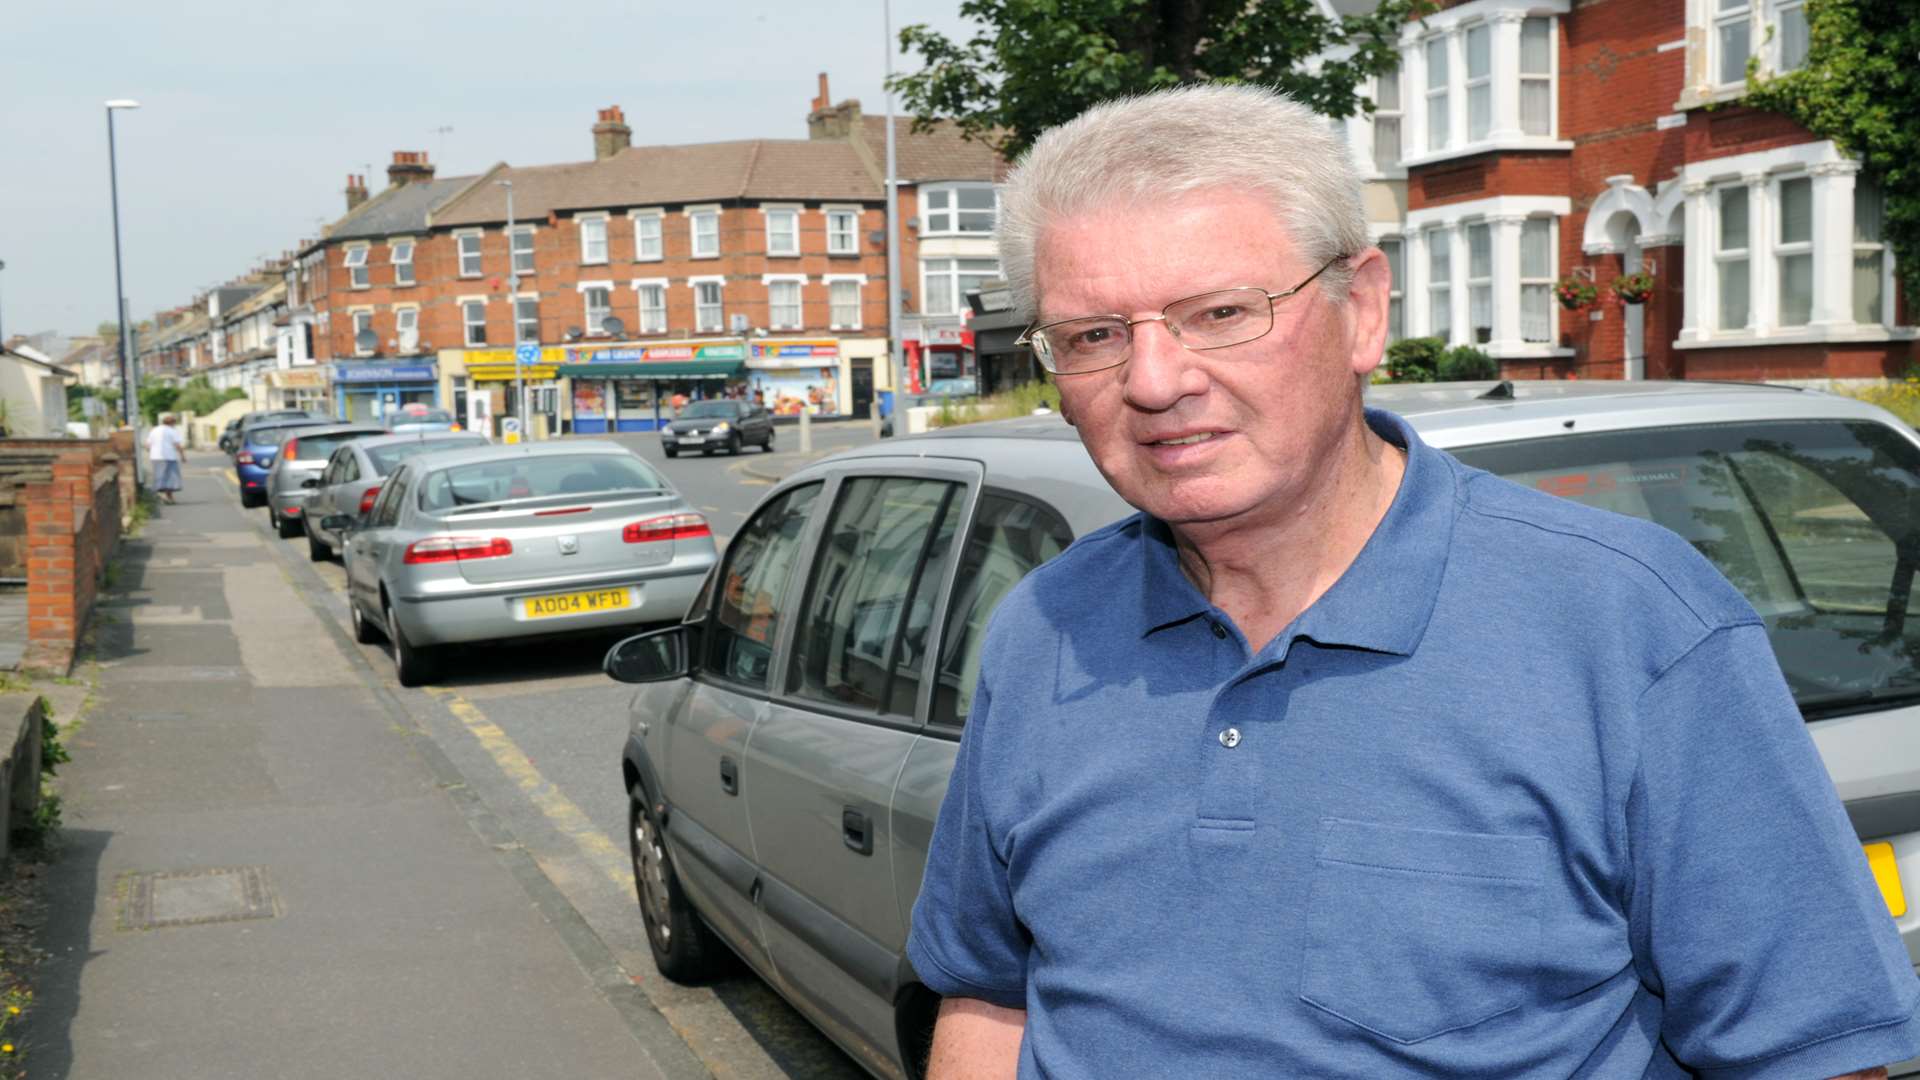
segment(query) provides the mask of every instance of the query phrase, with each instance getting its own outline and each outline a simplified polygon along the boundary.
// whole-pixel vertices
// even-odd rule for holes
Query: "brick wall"
[[[76,648],[96,598],[107,561],[111,558],[121,533],[121,476],[124,471],[110,455],[83,446],[57,458],[51,465],[51,478],[19,484],[16,497],[26,522],[28,597],[28,646],[22,666],[64,675],[71,667]]]

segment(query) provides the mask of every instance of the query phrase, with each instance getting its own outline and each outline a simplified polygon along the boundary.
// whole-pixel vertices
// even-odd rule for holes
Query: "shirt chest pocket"
[[[1330,819],[1323,821],[1309,900],[1299,996],[1304,1002],[1359,1027],[1399,1043],[1413,1043],[1486,1021],[1523,1004],[1536,977],[1549,846],[1544,837],[1446,832]]]

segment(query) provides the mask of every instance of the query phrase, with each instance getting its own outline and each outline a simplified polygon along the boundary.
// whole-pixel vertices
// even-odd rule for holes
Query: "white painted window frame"
[[[800,221],[803,208],[798,204],[762,204],[759,208],[762,214],[767,257],[773,258],[787,258],[798,257],[801,253]],[[784,221],[787,227],[782,231],[788,243],[776,248],[776,223]]]
[[[574,215],[578,234],[581,265],[607,265],[610,255],[610,242],[609,213],[602,211]],[[599,250],[597,256],[593,250],[593,244],[597,233]]]
[[[515,339],[517,343],[538,343],[541,339],[541,315],[538,292],[520,292],[513,297],[513,312]],[[524,317],[521,305],[531,303],[533,307],[531,319]],[[531,332],[527,331],[530,322]]]
[[[374,311],[373,307],[356,307],[349,309],[350,331],[350,339],[354,356],[374,356],[378,353],[377,343],[375,349],[369,350],[361,348],[358,339],[362,330],[372,331],[373,327]]]
[[[694,292],[695,322],[696,333],[720,333],[725,331],[726,324],[725,301],[725,279],[722,275],[690,277],[687,282]],[[711,286],[714,291],[715,302],[709,305],[702,300],[702,286]],[[711,323],[703,318],[703,313],[710,307],[715,315]]]
[[[667,332],[667,290],[670,283],[668,278],[636,278],[631,283],[631,288],[635,291],[639,324],[635,331],[641,334],[663,334]],[[650,294],[658,300],[656,305],[648,302]],[[649,318],[657,315],[657,319]]]
[[[350,288],[354,290],[364,290],[371,287],[370,272],[368,265],[370,254],[370,245],[366,243],[348,244],[344,254],[344,265],[349,274]]]
[[[1744,88],[1746,62],[1756,53],[1754,48],[1763,27],[1755,4],[1748,2],[1732,7],[1723,7],[1723,0],[1706,0],[1710,6],[1710,15],[1707,26],[1708,72],[1710,84],[1715,88],[1732,87]],[[1721,42],[1722,28],[1745,22],[1747,37],[1747,51],[1740,61],[1740,73],[1735,79],[1723,79],[1722,74],[1727,58],[1723,53]]]
[[[687,206],[683,211],[689,226],[690,257],[694,259],[717,259],[721,256],[720,227],[721,208],[716,204]],[[701,245],[702,222],[710,220],[712,225],[711,250],[703,251]]]
[[[920,237],[992,237],[1000,212],[1000,194],[997,186],[987,181],[951,181],[921,185],[918,192],[920,231]],[[963,190],[983,190],[992,191],[992,219],[987,230],[963,230],[959,227],[963,211],[959,208],[959,193]],[[937,193],[950,194],[949,207],[944,210],[936,210],[931,207],[932,196]],[[948,227],[941,229],[933,228],[932,216],[935,212],[950,215]],[[979,215],[980,210],[966,210],[966,214]]]
[[[867,274],[830,274],[823,276],[822,281],[828,286],[829,318],[829,328],[835,330],[859,330],[863,328],[863,317],[864,291],[867,281]],[[841,306],[835,303],[833,296],[835,287],[853,285],[854,297],[851,310],[853,317],[850,321],[837,318]]]
[[[1493,324],[1495,306],[1494,239],[1492,223],[1484,218],[1475,218],[1462,222],[1462,238],[1466,244],[1466,280],[1468,321],[1464,327],[1466,343],[1480,347],[1490,345],[1495,331]],[[1476,230],[1485,230],[1487,261],[1485,276],[1475,276],[1472,265],[1473,236]],[[1474,302],[1482,296],[1486,300],[1488,341],[1480,342],[1477,336],[1478,327],[1474,323]]]
[[[767,289],[768,328],[774,330],[797,330],[805,326],[804,288],[808,281],[807,274],[767,274],[762,276],[762,283]],[[776,317],[775,286],[792,286],[791,319],[783,320]],[[779,307],[789,307],[782,303]]]
[[[396,349],[403,354],[411,354],[418,351],[419,339],[419,308],[417,304],[408,304],[394,306]]]
[[[576,283],[576,289],[581,298],[583,314],[583,331],[586,336],[595,336],[604,334],[604,319],[613,314],[613,304],[612,300],[614,284],[611,280],[584,280]],[[594,290],[601,290],[606,296],[606,305],[600,316],[600,323],[596,323],[590,293]]]
[[[1748,332],[1758,329],[1761,324],[1758,298],[1762,291],[1755,271],[1759,263],[1755,249],[1765,245],[1756,241],[1771,235],[1772,217],[1765,213],[1765,201],[1756,197],[1756,191],[1763,186],[1760,182],[1741,181],[1716,185],[1712,200],[1712,222],[1714,226],[1710,251],[1714,274],[1714,305],[1712,312],[1714,330],[1721,334]],[[1747,320],[1739,327],[1721,326],[1723,308],[1719,302],[1725,289],[1725,266],[1746,264]],[[1723,248],[1726,193],[1743,187],[1746,198],[1746,247]]]
[[[1856,325],[1867,327],[1891,326],[1894,320],[1895,287],[1891,251],[1885,240],[1885,218],[1883,197],[1880,228],[1882,239],[1878,241],[1863,241],[1858,239],[1853,218],[1858,212],[1857,203],[1847,223],[1850,243],[1850,255],[1856,260],[1864,255],[1878,255],[1881,281],[1879,301],[1880,309],[1877,317],[1863,322],[1858,317],[1858,305],[1850,295],[1849,312]],[[1856,178],[1855,189],[1857,194],[1859,182]],[[1849,289],[1853,280],[1849,277]]]
[[[1551,218],[1549,248],[1555,273],[1558,266],[1559,219],[1572,212],[1571,200],[1563,196],[1524,195],[1491,197],[1409,211],[1399,230],[1406,241],[1407,287],[1406,336],[1412,337],[1434,336],[1434,302],[1447,303],[1448,344],[1471,344],[1469,299],[1467,292],[1469,258],[1465,225],[1482,220],[1491,226],[1493,333],[1491,342],[1477,346],[1496,359],[1562,358],[1573,355],[1573,350],[1550,342],[1530,342],[1522,339],[1520,311],[1521,296],[1520,247],[1523,225],[1531,217]],[[1441,267],[1432,266],[1430,244],[1436,229],[1446,231],[1450,250]],[[1449,276],[1437,294],[1434,276],[1441,269]]]
[[[411,237],[389,238],[388,245],[389,261],[394,270],[394,283],[396,287],[406,287],[418,284],[414,271],[414,257],[417,250],[416,241]],[[398,257],[400,250],[404,247],[406,254],[404,259]],[[401,279],[403,266],[405,270],[405,280]]]
[[[664,260],[664,211],[658,208],[631,210],[628,215],[634,231],[634,262],[656,262]]]
[[[1467,143],[1474,144],[1489,141],[1496,123],[1493,99],[1494,89],[1493,26],[1483,19],[1461,25],[1459,33],[1460,40],[1461,84],[1464,99],[1466,127],[1463,133]],[[1486,34],[1487,66],[1486,75],[1476,77],[1472,74],[1471,65],[1472,52],[1471,37],[1477,31]],[[1477,135],[1473,131],[1473,95],[1475,90],[1485,88],[1487,99],[1487,130]]]
[[[486,297],[476,296],[464,296],[457,299],[461,315],[462,339],[465,348],[485,347],[486,343],[486,318],[488,302]],[[473,341],[473,331],[476,326],[479,328],[481,341]],[[481,318],[476,322],[473,317],[473,308],[477,305]]]
[[[861,216],[861,208],[857,206],[828,204],[821,208],[826,225],[826,246],[828,255],[858,255],[860,248],[859,239]],[[839,243],[837,237],[842,234],[835,227],[836,217],[844,217],[847,221],[847,227],[844,231],[845,243]]]
[[[1392,102],[1383,101],[1381,93],[1381,80],[1386,76],[1376,76],[1373,85],[1373,99],[1376,107],[1369,124],[1369,140],[1367,152],[1377,174],[1386,174],[1401,168],[1401,160],[1405,157],[1406,133],[1404,114],[1407,90],[1404,65],[1393,73],[1396,93]],[[1379,153],[1381,124],[1382,120],[1392,120],[1395,126],[1393,157],[1391,161],[1382,161]]]
[[[1004,265],[995,257],[981,255],[923,256],[920,261],[920,311],[922,315],[938,318],[958,316],[967,310],[968,305],[958,283],[963,274],[958,265],[961,261],[990,261],[996,264],[995,274],[1004,272]],[[952,301],[951,310],[935,311],[929,301],[933,294],[930,282],[937,280],[945,282],[945,298]],[[967,276],[978,274],[978,270],[966,271]],[[942,264],[938,269],[932,264]]]
[[[463,229],[453,233],[456,250],[456,263],[458,278],[471,279],[483,276],[483,257],[484,229]],[[471,255],[473,268],[468,270],[468,260]],[[468,241],[472,241],[472,251],[468,252]]]
[[[536,226],[516,224],[510,233],[509,242],[510,266],[514,274],[523,276],[536,273],[537,267],[537,249]],[[525,257],[526,266],[519,265],[523,253]],[[520,242],[524,238],[526,242],[523,250]]]
[[[1473,0],[1409,22],[1400,37],[1402,94],[1406,101],[1402,119],[1402,166],[1411,167],[1492,151],[1537,149],[1571,150],[1572,142],[1558,138],[1559,20],[1571,10],[1571,0]],[[1529,17],[1548,19],[1550,131],[1546,136],[1525,134],[1520,124],[1520,56],[1523,25]],[[1488,137],[1480,140],[1468,139],[1468,123],[1465,28],[1483,22],[1490,30],[1492,119]],[[1439,41],[1436,47],[1447,62],[1446,86],[1428,88],[1427,44]],[[1436,142],[1429,126],[1430,114],[1437,109],[1447,124],[1447,138]],[[1445,105],[1428,106],[1444,97]]]
[[[1811,213],[1813,179],[1809,174],[1776,174],[1771,179],[1768,204],[1774,211],[1770,225],[1773,233],[1772,255],[1777,325],[1784,329],[1796,329],[1812,324],[1811,280],[1809,280],[1808,317],[1806,322],[1792,323],[1786,322],[1785,307],[1786,265],[1789,258],[1805,256],[1811,266],[1820,231],[1817,215]],[[1789,242],[1784,239],[1785,213],[1785,185],[1795,181],[1807,182],[1810,211],[1808,240]]]
[[[1558,277],[1559,221],[1555,216],[1541,214],[1526,215],[1521,224],[1521,246],[1516,259],[1519,288],[1518,301],[1521,327],[1520,340],[1530,345],[1554,345],[1556,323],[1555,308],[1557,301],[1551,290]],[[1547,233],[1546,249],[1548,257],[1545,276],[1530,276],[1525,273],[1524,237],[1527,226],[1536,223],[1544,223]],[[1545,322],[1548,337],[1540,340],[1527,338],[1525,332],[1527,291],[1529,287],[1545,290]]]

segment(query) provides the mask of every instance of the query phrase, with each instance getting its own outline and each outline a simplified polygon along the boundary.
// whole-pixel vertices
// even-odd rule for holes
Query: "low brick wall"
[[[103,445],[97,453],[92,446],[76,448],[54,460],[48,480],[21,483],[15,501],[24,514],[26,525],[28,600],[28,643],[22,667],[64,675],[71,667],[75,650],[93,605],[107,564],[121,536],[126,471]]]

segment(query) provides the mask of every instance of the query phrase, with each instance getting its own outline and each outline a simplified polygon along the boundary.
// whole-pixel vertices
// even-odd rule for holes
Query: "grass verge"
[[[1056,413],[1059,409],[1059,396],[1056,386],[1044,381],[1023,383],[996,394],[959,402],[943,401],[938,412],[929,419],[930,426],[937,428],[1031,415],[1041,406]]]

